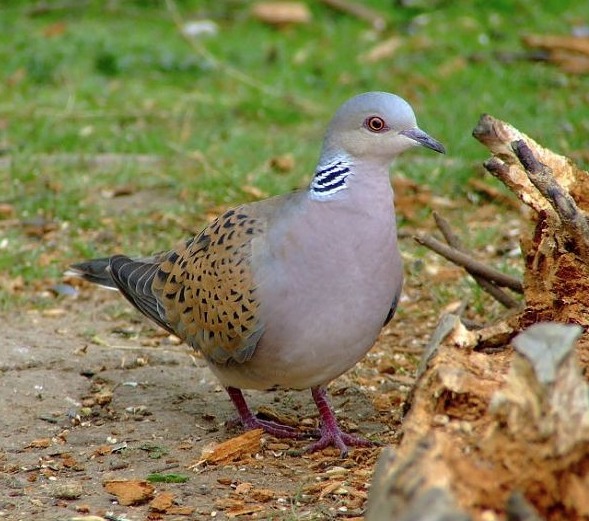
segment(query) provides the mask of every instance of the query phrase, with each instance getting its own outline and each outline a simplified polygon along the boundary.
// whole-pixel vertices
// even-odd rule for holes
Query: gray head
[[[445,154],[445,149],[443,145],[418,128],[414,112],[409,104],[403,99],[396,95],[384,92],[368,92],[354,97],[343,104],[334,116],[327,129],[320,163],[326,163],[343,154],[355,161],[367,160],[388,163],[398,154],[412,147],[420,145]]]

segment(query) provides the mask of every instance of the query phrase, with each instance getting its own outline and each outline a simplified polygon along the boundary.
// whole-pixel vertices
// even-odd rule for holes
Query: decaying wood
[[[575,354],[574,343],[581,330],[578,326],[549,323],[534,325],[512,340],[517,352],[513,357],[506,352],[490,356],[470,350],[461,342],[469,342],[459,321],[454,319],[455,330],[447,333],[418,381],[412,406],[403,425],[404,436],[394,458],[385,453],[375,475],[367,520],[401,519],[421,502],[421,498],[433,496],[442,498],[443,509],[453,514],[442,519],[461,519],[460,512],[466,511],[476,520],[482,519],[485,511],[509,511],[512,520],[569,519],[587,519],[589,511],[589,386],[583,377]],[[513,497],[518,490],[524,497]]]
[[[472,134],[495,155],[484,163],[487,170],[515,193],[522,202],[532,210],[529,223],[522,223],[521,245],[524,262],[524,295],[526,307],[521,316],[519,330],[538,321],[552,320],[577,323],[589,327],[589,227],[587,223],[587,212],[589,208],[589,174],[575,165],[571,160],[539,145],[533,140],[510,125],[489,115],[482,115]]]
[[[366,516],[366,521],[388,521],[392,519],[399,521],[421,521],[425,519],[429,521],[472,521],[472,518],[455,506],[455,502],[447,487],[441,486],[422,487],[422,476],[415,464],[421,463],[420,454],[429,448],[426,444],[415,448],[415,452],[404,465],[394,465],[395,455],[391,448],[386,448],[380,457],[374,475]]]
[[[587,218],[577,206],[572,196],[556,181],[551,168],[541,163],[534,157],[533,153],[524,140],[520,140],[512,142],[512,147],[531,181],[541,194],[550,204],[560,219],[562,227],[575,239],[575,243],[578,247],[581,259],[585,262],[589,261],[589,226],[587,222]]]
[[[570,160],[544,148],[508,124],[484,114],[473,134],[490,149],[494,156],[484,163],[488,171],[502,181],[531,211],[522,212],[521,241],[525,309],[483,329],[469,331],[457,315],[446,315],[441,319],[424,354],[403,424],[403,439],[393,458],[384,455],[375,477],[367,520],[398,519],[417,508],[425,520],[421,498],[440,498],[441,512],[448,512],[448,520],[466,511],[475,521],[506,518],[510,521],[534,521],[589,520],[589,386],[583,374],[589,370],[589,334],[580,332],[589,328],[589,174],[575,166]],[[420,239],[454,262],[472,268],[448,224],[438,219],[438,225],[450,246],[429,237]],[[489,347],[503,348],[484,352]]]

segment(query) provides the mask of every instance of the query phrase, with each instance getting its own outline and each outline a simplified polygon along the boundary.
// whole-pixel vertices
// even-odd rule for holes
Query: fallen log
[[[534,521],[589,520],[589,387],[584,376],[589,370],[589,337],[581,332],[589,327],[589,174],[564,157],[544,148],[505,122],[484,114],[472,134],[494,154],[485,164],[488,171],[504,183],[529,210],[523,213],[520,237],[523,266],[523,308],[490,326],[470,332],[456,315],[443,316],[422,359],[415,385],[407,401],[402,440],[395,453],[385,451],[375,473],[366,517],[367,521],[390,519],[413,520],[485,520]],[[492,271],[481,271],[470,261],[461,263],[471,273],[496,285],[504,279]],[[449,245],[440,244],[459,260],[463,251],[443,222],[440,228]],[[483,352],[487,346],[502,349]]]

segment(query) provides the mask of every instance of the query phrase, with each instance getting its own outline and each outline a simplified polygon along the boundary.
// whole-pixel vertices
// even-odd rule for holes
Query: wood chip
[[[46,448],[50,446],[52,441],[48,438],[40,438],[42,439],[38,439],[34,440],[30,443],[24,448]]]
[[[337,481],[335,482],[331,482],[325,486],[324,486],[319,495],[319,499],[321,500],[322,499],[328,495],[332,494],[340,488],[344,482],[342,481]]]
[[[156,512],[167,513],[169,508],[173,506],[174,502],[175,495],[171,492],[163,492],[159,494],[150,502],[149,507],[150,510]]]
[[[111,494],[116,496],[119,504],[123,506],[138,505],[147,502],[153,497],[155,488],[149,483],[143,480],[110,480],[103,483],[104,488]]]
[[[253,489],[250,494],[249,497],[254,500],[260,502],[266,502],[272,500],[276,496],[276,492],[272,490],[268,489]]]
[[[239,436],[230,439],[214,447],[210,452],[203,450],[202,459],[199,463],[220,464],[231,462],[246,456],[250,456],[260,450],[261,446],[261,438],[263,431],[262,429],[257,429],[248,431]]]

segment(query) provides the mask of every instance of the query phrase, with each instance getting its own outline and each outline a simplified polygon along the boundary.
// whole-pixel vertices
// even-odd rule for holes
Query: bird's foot
[[[296,428],[292,427],[268,420],[262,420],[253,415],[246,403],[241,390],[234,388],[228,387],[227,391],[231,399],[237,410],[239,417],[227,422],[227,427],[232,427],[241,424],[245,430],[263,429],[267,433],[278,438],[288,438],[299,439],[303,437],[303,433]]]
[[[336,424],[334,429],[332,424],[330,427],[324,424],[321,428],[321,432],[320,439],[305,448],[303,452],[309,453],[321,450],[330,446],[336,446],[340,451],[340,457],[344,458],[347,456],[350,446],[363,447],[370,447],[375,445],[374,443],[364,438],[353,436],[342,431]]]
[[[347,456],[349,446],[368,447],[375,445],[371,441],[345,433],[341,429],[338,425],[332,409],[329,403],[326,391],[323,387],[314,387],[312,390],[312,395],[318,409],[321,421],[320,439],[307,447],[304,452],[308,453],[324,449],[329,446],[336,446],[340,451],[340,456],[343,458]]]
[[[262,429],[267,433],[278,438],[289,438],[298,439],[303,437],[302,432],[295,428],[275,422],[267,420],[262,420],[254,416],[252,416],[245,421],[242,421],[242,425],[245,430]]]

